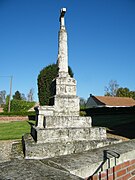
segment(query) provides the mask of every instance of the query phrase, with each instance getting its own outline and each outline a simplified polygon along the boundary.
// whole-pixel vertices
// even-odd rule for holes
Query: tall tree
[[[109,85],[105,87],[105,96],[116,96],[117,92],[119,86],[116,80],[111,80],[109,83]]]
[[[22,100],[21,93],[18,91],[17,90],[13,96],[13,99],[18,100]]]
[[[58,69],[57,64],[52,64],[47,66],[41,70],[38,76],[37,83],[38,81],[38,94],[40,105],[47,105],[49,104],[49,100],[51,96],[51,84],[53,79],[57,77],[58,73]],[[68,70],[71,77],[73,77],[73,73],[71,68],[69,67],[68,67],[69,68]]]

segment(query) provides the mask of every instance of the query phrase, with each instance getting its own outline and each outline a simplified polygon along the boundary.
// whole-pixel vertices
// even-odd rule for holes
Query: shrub
[[[40,105],[49,105],[49,100],[51,96],[51,84],[53,79],[57,77],[58,73],[58,68],[57,64],[53,64],[49,65],[41,70],[38,76],[38,80],[37,78],[38,84],[38,94]],[[73,73],[71,68],[69,67],[68,66],[68,70],[71,77],[73,77]]]
[[[35,102],[29,102],[21,100],[17,100],[13,99],[12,101],[11,99],[11,106],[10,111],[13,112],[26,112],[27,111],[35,105]],[[8,112],[8,104],[7,102],[4,108],[4,112]]]

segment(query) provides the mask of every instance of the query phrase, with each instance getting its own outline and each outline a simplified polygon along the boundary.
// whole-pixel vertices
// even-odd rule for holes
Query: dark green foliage
[[[38,77],[37,82],[38,80],[38,94],[40,105],[49,105],[49,100],[51,96],[51,86],[52,80],[56,78],[58,74],[58,69],[57,64],[53,64],[49,65],[42,69],[39,74]],[[69,73],[71,77],[73,77],[73,73],[71,68],[69,66]]]
[[[11,102],[11,112],[23,112],[27,111],[35,105],[35,102],[29,102],[21,100],[17,100],[13,99]],[[4,112],[7,112],[8,110],[8,103],[7,103],[4,108]]]
[[[13,95],[13,99],[16,100],[22,100],[21,94],[18,90],[17,92],[16,90],[15,95]]]
[[[40,105],[48,105],[49,103],[49,98],[51,94],[50,93],[50,85],[52,81],[57,75],[57,65],[55,64],[51,64],[53,65],[50,65],[46,67],[41,70],[39,75],[38,76],[38,94]]]
[[[126,87],[124,88],[120,87],[122,88],[118,88],[116,96],[121,97],[130,97],[134,99],[135,99],[135,91],[131,91],[127,88]]]

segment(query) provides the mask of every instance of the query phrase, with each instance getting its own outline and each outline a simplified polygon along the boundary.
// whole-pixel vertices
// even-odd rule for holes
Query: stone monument
[[[32,126],[31,134],[24,135],[23,140],[25,157],[28,159],[40,159],[52,157],[74,153],[80,152],[99,147],[110,144],[106,139],[106,128],[91,127],[91,117],[83,117],[79,116],[79,99],[76,95],[76,82],[74,78],[70,77],[68,70],[68,53],[67,34],[65,24],[65,18],[66,8],[62,8],[60,12],[60,28],[58,40],[58,57],[57,61],[58,67],[58,76],[52,82],[52,93],[51,91],[52,96],[50,99],[50,106],[40,106],[36,108],[37,118],[36,126]]]

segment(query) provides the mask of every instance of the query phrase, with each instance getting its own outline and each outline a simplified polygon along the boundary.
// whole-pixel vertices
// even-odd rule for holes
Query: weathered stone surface
[[[38,180],[36,179],[43,180],[78,180],[82,178],[80,178],[71,174],[67,171],[65,171],[51,167],[45,164],[40,161],[36,160],[15,160],[17,161],[13,161],[2,163],[0,165],[0,180],[16,180],[14,179],[21,180],[26,180],[24,179],[31,180]]]
[[[76,96],[66,96],[56,95],[54,98],[55,110],[55,114],[53,115],[58,116],[79,116],[79,98]]]
[[[45,128],[67,128],[72,127],[70,128],[75,127],[91,127],[92,120],[91,117],[71,116],[46,116],[45,119]]]
[[[0,141],[0,162],[2,162],[10,160],[11,155],[11,151],[12,145],[14,141]]]
[[[58,49],[58,59],[57,61],[59,69],[59,75],[63,75],[63,73],[66,74],[64,73],[68,73],[68,53],[67,38],[67,33],[65,29],[61,29],[61,27],[59,32],[59,36],[58,40],[59,40],[58,46],[59,44]]]
[[[128,141],[103,147],[100,147],[100,148],[87,151],[75,154],[65,155],[65,156],[50,158],[51,159],[40,160],[46,164],[52,163],[51,164],[51,166],[60,167],[67,170],[72,174],[76,175],[83,178],[83,179],[92,175],[96,172],[100,172],[101,170],[105,170],[114,166],[120,164],[129,160],[131,160],[135,159],[135,140],[131,140],[133,141]],[[109,160],[108,162],[107,158],[108,156]],[[115,155],[116,157],[116,158],[114,157]]]
[[[59,156],[63,155],[76,153],[86,151],[92,149],[98,148],[100,147],[110,145],[108,144],[118,143],[118,141],[113,139],[94,140],[80,140],[64,141],[56,142],[36,143],[30,135],[26,135],[22,138],[24,138],[25,144],[25,158],[28,159],[40,159],[52,157]]]
[[[96,128],[83,127],[79,128],[75,127],[71,128],[52,128],[40,129],[37,127],[33,127],[33,129],[37,132],[35,132],[37,137],[36,142],[38,143],[42,143],[51,142],[49,143],[58,142],[65,141],[65,142],[78,140],[101,140],[106,139],[106,130],[105,128],[101,128],[95,127]]]
[[[3,162],[10,161],[12,159],[20,159],[24,158],[24,155],[22,149],[22,144],[20,140],[5,140],[0,141],[0,163]]]
[[[56,84],[56,95],[67,95],[76,96],[76,82],[74,78],[72,78],[68,75],[65,77],[57,77],[55,81],[56,81],[55,86]]]
[[[37,127],[42,128],[61,128],[76,127],[91,127],[91,123],[92,121],[91,117],[87,117],[71,116],[45,116],[42,114],[43,115],[39,115],[38,118],[37,123]]]

